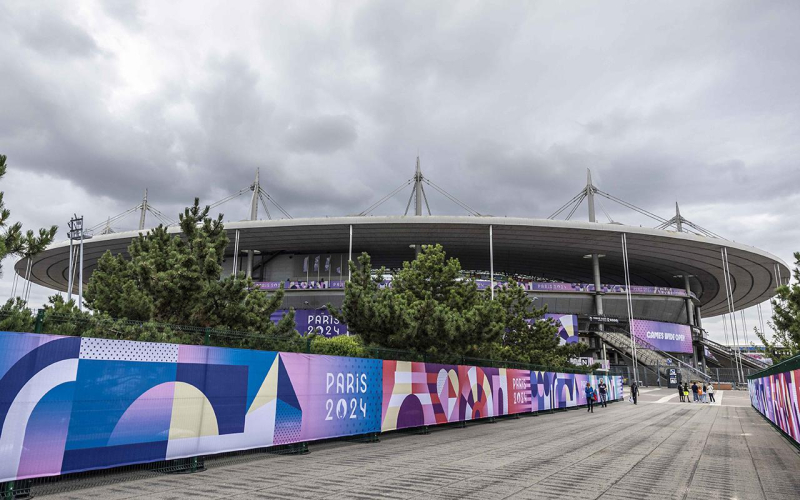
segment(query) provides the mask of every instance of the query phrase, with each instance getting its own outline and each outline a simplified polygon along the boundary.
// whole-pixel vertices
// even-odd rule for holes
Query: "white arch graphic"
[[[54,363],[44,368],[28,380],[13,400],[0,433],[0,482],[16,480],[27,425],[31,415],[38,402],[52,389],[64,383],[77,381],[78,358],[72,358]],[[53,450],[54,453],[61,453],[63,458],[63,450]]]

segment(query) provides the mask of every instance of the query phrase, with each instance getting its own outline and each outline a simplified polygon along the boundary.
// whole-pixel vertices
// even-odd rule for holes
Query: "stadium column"
[[[351,279],[351,274],[350,263],[352,260],[353,238],[353,228],[352,223],[349,227],[349,245],[348,272],[348,283]]]
[[[690,274],[684,273],[683,275],[686,294],[685,304],[687,319],[687,323],[689,326],[694,325],[692,308],[693,306],[691,299]],[[694,368],[699,370],[699,364],[698,359],[702,357],[697,351],[702,348],[702,344],[693,342],[693,355],[692,359]]]
[[[601,291],[601,283],[599,263],[599,255],[593,252],[592,257],[593,278],[595,287],[595,307],[597,315],[603,315],[603,307]],[[603,324],[600,323],[599,326],[602,331]]]
[[[694,325],[693,316],[693,304],[691,299],[690,274],[683,274],[685,289],[687,294],[686,299],[686,303],[687,325]]]
[[[595,288],[595,311],[598,316],[603,316],[604,314],[602,298],[600,280],[599,255],[593,252],[592,257],[593,277]],[[604,331],[604,324],[600,322],[597,326],[598,330],[602,332]],[[602,349],[603,357],[603,361],[606,361],[606,353],[605,349]],[[602,338],[599,338],[601,349],[604,344]]]
[[[695,315],[694,313],[695,326],[701,330],[701,335],[703,335],[702,327],[702,323],[701,310],[699,306],[695,306],[694,309]],[[704,372],[707,370],[705,350],[703,346],[703,352],[702,356],[701,361],[702,368]]]
[[[493,251],[493,226],[489,224],[489,239],[490,261],[490,294],[492,299],[494,299],[494,274]]]

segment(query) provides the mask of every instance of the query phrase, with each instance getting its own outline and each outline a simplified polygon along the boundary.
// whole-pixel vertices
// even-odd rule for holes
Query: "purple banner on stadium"
[[[633,319],[631,322],[631,329],[634,336],[657,349],[668,352],[693,353],[691,329],[688,325]]]
[[[303,336],[313,332],[329,338],[349,334],[347,325],[334,318],[327,310],[297,309],[295,313],[296,330]],[[547,313],[544,318],[553,320],[558,328],[558,336],[561,344],[578,342],[578,315],[564,314],[555,314]],[[280,310],[271,314],[271,320],[275,323],[281,320],[283,316],[288,311]]]
[[[586,283],[562,283],[540,282],[521,283],[527,291],[538,292],[562,292],[585,293],[595,293],[595,285]],[[630,286],[632,294],[668,295],[673,296],[687,296],[686,290],[673,288],[645,286]],[[608,294],[622,294],[626,293],[626,287],[623,285],[602,284],[600,292]],[[477,281],[479,289],[489,288],[490,281],[482,280]],[[495,282],[495,288],[501,288],[507,285],[503,282]]]
[[[282,283],[285,290],[308,290],[331,289],[344,289],[345,281],[341,280],[324,281],[288,281],[282,282],[278,281],[256,282],[255,287],[265,290],[278,290]],[[522,284],[526,291],[535,292],[595,293],[595,284],[579,283],[565,283],[531,282]],[[631,294],[647,295],[687,296],[686,290],[674,288],[646,286],[630,286]],[[612,294],[626,294],[626,287],[622,285],[602,284],[601,293]],[[482,290],[490,287],[490,280],[476,280],[477,288]],[[505,282],[496,281],[494,284],[495,290],[506,286]],[[383,287],[391,286],[391,280],[386,280],[382,283]]]
[[[287,280],[282,282],[280,281],[254,282],[254,287],[264,290],[278,290],[283,283],[284,290],[307,290],[311,289],[315,290],[324,289],[344,289],[344,285],[345,281],[336,280],[330,281],[321,280],[319,281],[291,281]]]
[[[347,325],[334,318],[327,310],[300,309],[295,311],[295,317],[296,329],[302,336],[311,333],[315,333],[329,338],[341,335],[348,335]],[[284,310],[273,312],[270,319],[276,323],[288,312]]]
[[[557,336],[561,345],[569,343],[575,343],[579,342],[578,329],[578,319],[577,315],[567,314],[561,314],[545,313],[545,319],[552,319],[558,328]],[[530,323],[535,320],[526,320]]]

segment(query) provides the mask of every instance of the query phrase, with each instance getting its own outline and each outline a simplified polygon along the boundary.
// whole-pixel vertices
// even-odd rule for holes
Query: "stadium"
[[[223,265],[226,275],[236,270],[249,275],[266,294],[285,286],[283,309],[296,309],[297,328],[302,333],[313,331],[329,336],[347,334],[346,325],[339,324],[327,313],[326,304],[341,305],[348,276],[347,263],[366,251],[376,268],[395,269],[414,257],[422,244],[441,244],[449,256],[459,259],[466,276],[476,280],[480,288],[497,288],[511,277],[523,284],[538,306],[546,305],[550,316],[559,323],[562,342],[585,342],[582,363],[598,362],[613,373],[629,374],[635,358],[648,380],[668,383],[708,376],[712,369],[729,370],[731,380],[766,366],[763,361],[707,339],[702,318],[720,316],[760,304],[772,297],[778,284],[788,282],[789,268],[780,258],[758,248],[727,240],[683,218],[676,206],[676,216],[667,220],[597,189],[589,174],[585,188],[547,219],[498,217],[480,214],[422,175],[418,160],[414,176],[360,214],[351,216],[293,219],[261,186],[257,175],[254,183],[214,205],[251,193],[251,220],[225,223],[229,243]],[[95,228],[93,236],[85,232],[81,259],[78,240],[58,242],[30,260],[19,260],[14,268],[21,277],[54,290],[79,293],[80,281],[87,283],[101,256],[107,251],[125,254],[130,243],[145,227],[145,216],[152,213],[176,234],[180,229],[147,202],[146,194],[141,204]],[[652,228],[596,221],[595,197],[602,196],[655,219],[660,226]],[[425,186],[435,189],[470,213],[466,216],[432,216],[425,193]],[[374,216],[369,213],[408,186],[411,192],[404,216]],[[139,230],[112,232],[110,222],[137,212],[141,214]],[[258,220],[259,203],[269,217],[269,201],[275,205],[285,218]],[[569,220],[584,200],[588,204],[589,221]]]

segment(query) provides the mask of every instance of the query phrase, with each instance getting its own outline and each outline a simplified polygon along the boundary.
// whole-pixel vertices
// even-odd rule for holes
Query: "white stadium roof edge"
[[[488,270],[490,266],[489,231],[491,225],[495,272],[526,274],[559,281],[578,283],[593,283],[592,262],[584,257],[595,252],[605,256],[600,260],[601,282],[605,284],[624,284],[621,235],[626,234],[632,285],[684,288],[683,275],[691,276],[690,283],[704,317],[713,317],[728,312],[721,250],[727,248],[734,302],[737,310],[756,305],[773,296],[779,277],[785,282],[789,275],[788,266],[778,257],[757,248],[726,240],[687,233],[610,223],[485,216],[356,216],[228,222],[224,225],[230,240],[225,255],[234,255],[234,234],[239,230],[239,249],[258,250],[262,255],[347,253],[350,248],[350,227],[353,231],[353,259],[363,251],[371,255],[376,266],[397,267],[414,256],[413,245],[441,243],[449,255],[459,259],[465,270]],[[65,291],[68,283],[69,240],[54,244],[33,259],[30,280],[45,287]],[[143,231],[136,230],[95,236],[84,242],[84,282],[88,280],[103,252],[125,253],[131,240]],[[24,275],[27,262],[23,258],[14,265],[18,274]],[[178,233],[180,228],[171,225],[169,232]]]

